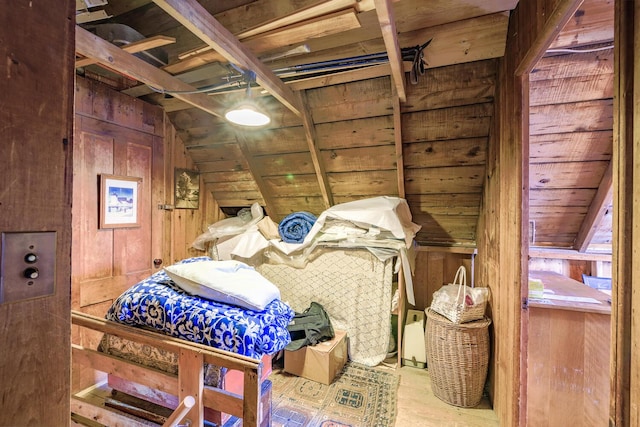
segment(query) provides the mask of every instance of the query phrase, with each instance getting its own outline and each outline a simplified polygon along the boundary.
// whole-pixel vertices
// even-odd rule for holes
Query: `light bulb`
[[[253,126],[251,127],[263,126],[270,123],[270,118],[265,114],[259,111],[255,106],[248,103],[243,103],[230,110],[225,114],[225,118],[232,123],[244,126]]]

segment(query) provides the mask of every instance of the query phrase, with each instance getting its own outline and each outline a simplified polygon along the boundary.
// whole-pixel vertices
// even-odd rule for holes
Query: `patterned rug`
[[[394,426],[397,410],[397,391],[399,383],[399,375],[392,373],[378,370],[349,361],[331,385],[326,385],[280,371],[275,371],[269,378],[273,383],[272,416],[272,426],[303,427],[387,427]]]

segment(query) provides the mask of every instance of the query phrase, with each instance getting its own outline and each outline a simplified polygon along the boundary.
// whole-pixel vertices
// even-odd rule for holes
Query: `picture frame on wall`
[[[140,226],[140,194],[142,182],[142,178],[114,175],[100,174],[100,201],[99,228],[103,229],[114,228],[132,228]]]
[[[180,168],[176,168],[174,180],[175,185],[174,190],[174,204],[176,209],[199,209],[200,183],[199,172],[192,170]]]

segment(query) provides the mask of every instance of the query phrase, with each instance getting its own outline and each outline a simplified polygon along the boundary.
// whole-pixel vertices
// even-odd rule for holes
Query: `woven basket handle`
[[[454,280],[453,284],[458,284],[459,288],[458,289],[458,293],[456,298],[456,302],[459,303],[461,290],[463,291],[462,296],[462,300],[463,304],[466,293],[466,270],[464,266],[460,266],[457,271]]]

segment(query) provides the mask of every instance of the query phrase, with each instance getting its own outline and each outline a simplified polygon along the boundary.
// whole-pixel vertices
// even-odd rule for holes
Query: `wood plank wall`
[[[187,257],[203,254],[190,248],[194,240],[205,230],[206,226],[221,219],[223,215],[201,181],[201,196],[198,209],[171,209],[174,204],[174,170],[178,168],[197,170],[170,122],[164,117],[161,109],[134,98],[119,93],[99,83],[77,78],[76,109],[77,120],[87,117],[124,129],[129,129],[150,134],[160,139],[161,149],[161,157],[152,160],[159,165],[158,179],[154,181],[152,192],[151,218],[155,230],[162,230],[152,236],[153,253],[167,265]],[[104,300],[104,295],[83,295],[82,304],[78,295],[74,299],[76,308],[83,307],[102,301],[108,305],[122,289],[115,289],[116,294]],[[76,169],[82,168],[82,163],[88,164],[96,161],[89,152],[83,159],[78,159]],[[75,238],[79,243],[87,233],[86,229],[78,228]],[[104,314],[105,305],[101,305],[94,314]],[[168,205],[168,209],[162,211],[158,205]],[[78,200],[77,205],[84,205],[83,200]],[[81,217],[84,212],[78,211],[76,216]],[[114,134],[115,130],[109,129],[108,134]],[[89,203],[86,209],[93,209]],[[84,273],[91,277],[91,272]]]
[[[536,44],[548,21],[557,18],[558,6],[563,4],[562,0],[521,0],[511,15],[505,56],[501,59],[496,100],[496,114],[488,147],[486,181],[478,230],[478,255],[477,259],[478,281],[487,284],[492,290],[493,341],[492,358],[489,375],[489,389],[501,426],[526,425],[526,410],[520,410],[520,402],[526,402],[526,383],[521,376],[521,353],[521,328],[526,328],[521,315],[521,293],[528,260],[527,252],[528,232],[522,218],[528,218],[528,198],[523,195],[524,190],[523,183],[528,183],[528,100],[526,96],[528,88],[520,76],[516,76],[516,71],[524,60],[530,60],[532,48],[540,48]]]
[[[51,231],[56,233],[55,284],[54,294],[39,298],[0,304],[0,426],[69,425],[70,296],[71,204],[70,194],[72,177],[73,115],[74,10],[72,1],[62,1],[51,7],[41,2],[17,2],[0,6],[0,53],[3,59],[3,69],[0,79],[2,140],[0,144],[0,158],[3,164],[0,170],[0,232],[23,232]],[[11,284],[15,279],[7,279],[3,285]]]
[[[207,224],[217,221],[222,214],[208,192],[203,190],[198,209],[160,209],[158,205],[173,205],[175,167],[193,169],[193,164],[162,109],[114,91],[103,84],[78,77],[76,87],[76,152],[74,158],[73,210],[72,291],[72,308],[103,317],[114,299],[125,289],[159,269],[161,265],[154,265],[154,260],[161,260],[164,266],[184,258],[203,254],[189,248],[197,236],[203,232]],[[141,227],[111,230],[98,228],[98,193],[97,178],[101,173],[143,176],[143,201]],[[93,382],[96,373],[74,366],[72,390],[76,391]],[[72,341],[95,347],[100,339],[100,334],[80,334],[74,329]]]
[[[447,252],[429,248],[419,247],[416,256],[416,263],[413,280],[416,304],[412,309],[421,311],[430,306],[434,292],[441,288],[442,286],[453,282],[457,269],[463,264],[467,271],[467,285],[473,285],[472,279],[474,276],[474,263],[472,254]]]
[[[203,176],[199,174],[200,180],[200,197],[198,209],[174,209],[171,213],[170,221],[165,225],[169,238],[163,243],[169,246],[166,253],[170,254],[165,260],[164,265],[169,265],[185,258],[203,255],[205,252],[194,249],[192,245],[198,236],[207,231],[207,226],[225,218],[213,196],[208,184],[204,182]],[[165,145],[168,158],[165,164],[167,169],[165,173],[166,179],[166,192],[169,196],[167,199],[169,204],[175,205],[173,198],[175,183],[175,168],[179,168],[199,171],[192,158],[187,151],[184,143],[167,117],[165,121]]]

